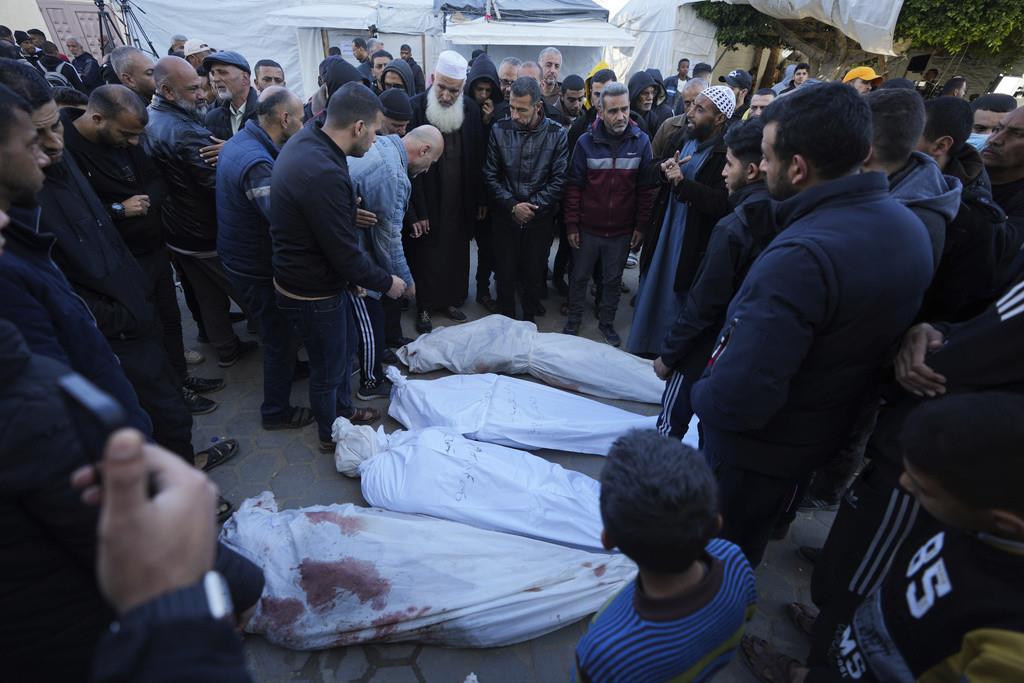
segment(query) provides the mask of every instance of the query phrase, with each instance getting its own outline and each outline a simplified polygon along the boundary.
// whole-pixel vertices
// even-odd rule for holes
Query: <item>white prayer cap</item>
[[[735,111],[736,105],[736,101],[734,93],[729,87],[721,85],[716,85],[705,89],[699,94],[703,95],[713,102],[720,112],[725,115],[727,119],[732,117]]]
[[[468,63],[465,57],[454,51],[446,50],[439,54],[437,63],[435,69],[435,73],[447,77],[458,80],[465,80],[467,76]]]

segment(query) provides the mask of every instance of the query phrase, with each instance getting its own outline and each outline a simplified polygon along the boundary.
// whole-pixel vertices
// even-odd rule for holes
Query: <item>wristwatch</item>
[[[125,613],[120,620],[120,628],[143,626],[163,622],[189,619],[206,618],[218,620],[231,618],[233,611],[233,606],[227,583],[217,571],[208,571],[198,583],[161,595]]]
[[[121,219],[125,218],[125,208],[123,204],[118,202],[114,202],[110,208],[113,215],[116,219]]]

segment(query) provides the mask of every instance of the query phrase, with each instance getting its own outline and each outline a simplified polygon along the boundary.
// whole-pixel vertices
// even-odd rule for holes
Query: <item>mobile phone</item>
[[[127,425],[126,415],[122,406],[112,397],[77,373],[67,373],[56,381],[68,407],[68,412],[72,419],[90,463],[95,463],[101,460],[104,447],[111,434]]]

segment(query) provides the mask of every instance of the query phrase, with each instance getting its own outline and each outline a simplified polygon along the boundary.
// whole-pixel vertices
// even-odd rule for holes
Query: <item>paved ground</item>
[[[360,646],[311,653],[283,650],[254,635],[247,638],[246,652],[249,668],[257,682],[273,683],[284,681],[326,682],[331,681],[461,683],[473,671],[481,683],[513,683],[568,681],[572,667],[574,644],[586,626],[584,621],[530,642],[509,647],[480,650],[455,649],[409,644]],[[193,438],[198,449],[220,434],[240,440],[241,454],[211,474],[225,496],[237,504],[269,488],[275,495],[281,508],[350,501],[364,506],[357,480],[346,479],[335,471],[332,456],[318,453],[315,427],[294,431],[262,432],[258,412],[262,396],[260,357],[249,358],[224,372],[215,365],[212,349],[195,344],[195,330],[187,311],[183,307],[186,346],[204,351],[209,360],[192,370],[200,376],[225,376],[228,387],[211,397],[221,403],[217,411],[197,419]],[[795,549],[800,544],[821,544],[834,513],[812,515],[800,515],[787,540],[773,544],[757,574],[759,596],[758,613],[747,631],[769,638],[795,657],[805,654],[805,643],[781,612],[784,605],[793,600],[809,601],[810,566],[796,556]],[[603,461],[601,457],[540,450],[537,454],[572,469],[598,477]],[[560,331],[565,320],[558,312],[561,299],[552,291],[546,316],[537,320],[542,331]],[[755,680],[738,660],[715,680],[744,683]],[[632,293],[623,296],[618,318],[618,331],[626,339],[631,311],[627,304]],[[657,406],[618,401],[605,401],[638,413],[655,414]],[[294,385],[293,396],[295,403],[308,406],[306,381]],[[582,334],[598,339],[594,317],[586,315]],[[485,309],[470,301],[464,309],[472,320],[486,314]],[[637,270],[626,271],[626,284],[635,292]],[[411,311],[404,322],[406,335],[414,336]],[[401,427],[388,417],[384,424],[388,432]],[[386,411],[386,400],[374,404]],[[435,326],[448,322],[438,315]],[[245,338],[244,324],[235,328]],[[430,378],[447,374],[440,372],[421,377]]]

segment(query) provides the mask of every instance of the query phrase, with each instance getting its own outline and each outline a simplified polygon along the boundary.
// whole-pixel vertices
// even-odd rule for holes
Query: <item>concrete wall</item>
[[[2,11],[0,11],[0,22],[13,30],[26,30],[32,28],[40,28],[49,35],[48,29],[40,12],[36,0],[4,0],[2,4]]]

